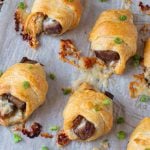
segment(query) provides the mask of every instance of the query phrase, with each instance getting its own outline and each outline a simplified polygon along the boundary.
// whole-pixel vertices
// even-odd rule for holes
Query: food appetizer
[[[133,132],[130,138],[127,148],[127,150],[149,150],[150,148],[150,118],[144,118],[139,124]]]
[[[20,123],[24,123],[29,117],[38,107],[44,103],[48,88],[48,85],[46,79],[46,75],[42,65],[36,61],[31,60],[25,57],[24,57],[21,62],[14,65],[7,69],[4,73],[0,78],[0,124],[4,126],[14,125],[15,124]]]
[[[134,75],[135,81],[132,81],[129,85],[130,95],[132,98],[136,98],[141,95],[150,96],[150,38],[149,38],[146,43],[144,51],[144,63],[143,61],[144,69],[144,73],[136,75]]]
[[[103,61],[107,66],[108,68],[113,69],[114,74],[121,74],[124,72],[126,65],[127,60],[136,53],[137,45],[137,30],[134,24],[133,23],[133,17],[132,13],[128,10],[122,9],[119,10],[107,10],[100,14],[100,15],[97,21],[90,34],[89,39],[91,43],[91,48],[94,53],[95,53],[96,57]]]
[[[70,140],[78,140],[89,141],[94,140],[104,135],[110,131],[113,125],[113,103],[111,98],[102,93],[97,91],[91,86],[87,83],[82,83],[80,86],[73,94],[69,99],[69,100],[65,108],[63,113],[64,121],[64,131],[68,136]]]
[[[75,0],[71,1],[67,0],[40,0],[35,0],[30,13],[27,13],[25,8],[25,4],[24,3],[24,7],[18,7],[18,8],[15,14],[16,24],[20,23],[22,26],[22,34],[24,39],[28,40],[31,47],[36,49],[39,45],[38,36],[42,33],[44,33],[50,35],[54,34],[55,35],[60,35],[67,31],[72,29],[76,27],[79,23],[81,16],[82,12],[82,8],[80,0]]]

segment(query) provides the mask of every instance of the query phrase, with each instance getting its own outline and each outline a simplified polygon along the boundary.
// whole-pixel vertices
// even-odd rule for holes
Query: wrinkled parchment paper
[[[51,126],[56,125],[62,127],[63,122],[62,113],[68,99],[68,96],[64,96],[61,90],[62,88],[71,87],[73,81],[77,79],[79,74],[79,71],[71,65],[62,63],[58,57],[59,45],[60,39],[70,39],[74,41],[77,47],[81,50],[84,55],[89,55],[90,45],[88,41],[88,34],[92,28],[100,12],[107,9],[114,8],[121,8],[123,3],[121,0],[108,0],[108,2],[101,3],[97,0],[82,0],[84,9],[84,12],[80,23],[78,27],[74,30],[70,31],[59,37],[41,36],[41,47],[37,50],[30,49],[28,43],[24,42],[19,34],[15,32],[14,19],[14,13],[17,6],[19,0],[5,0],[5,2],[0,13],[0,70],[4,71],[10,66],[20,61],[23,56],[26,56],[32,59],[38,60],[40,62],[45,65],[45,67],[47,74],[51,72],[56,75],[56,80],[51,80],[47,78],[49,85],[49,89],[46,100],[45,104],[38,109],[30,118],[28,122],[28,125],[35,121],[41,123],[43,126],[43,131],[47,132],[51,132],[50,129]],[[99,147],[102,140],[108,139],[110,147],[109,150],[125,150],[128,142],[129,136],[132,131],[139,121],[141,119],[145,116],[150,116],[149,112],[150,108],[150,103],[142,104],[136,100],[132,100],[129,95],[128,88],[128,84],[132,79],[132,75],[137,73],[141,73],[142,69],[139,67],[134,67],[131,60],[129,61],[124,75],[120,76],[113,75],[109,81],[109,87],[107,90],[114,94],[115,97],[114,102],[114,116],[124,116],[125,120],[125,124],[119,125],[114,124],[113,130],[107,135],[95,141],[87,143],[76,142],[72,142],[69,146],[62,148],[65,150],[91,150],[95,147]],[[48,146],[50,150],[57,150],[59,149],[56,144],[55,138],[51,139],[45,139],[40,137],[32,139],[23,136],[23,141],[17,144],[14,144],[13,139],[13,135],[11,131],[7,128],[0,126],[0,150],[40,150],[43,144],[44,145]],[[134,13],[134,20],[139,30],[143,25],[145,23],[150,23],[150,17],[142,14],[139,10],[138,6],[139,0],[133,0],[132,9]],[[127,133],[127,137],[125,140],[121,141],[118,140],[116,135],[119,130],[123,130]],[[148,35],[143,37],[140,33],[138,44],[138,53],[142,55],[143,49],[143,42],[141,42],[141,38],[146,39]],[[32,4],[33,0],[26,1],[30,7]],[[142,1],[150,4],[148,0]],[[51,133],[55,135],[57,133],[53,132]]]

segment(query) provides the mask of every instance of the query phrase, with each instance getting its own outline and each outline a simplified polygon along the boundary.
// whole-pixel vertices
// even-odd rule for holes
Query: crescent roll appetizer
[[[46,95],[48,89],[48,85],[46,79],[46,75],[42,65],[35,61],[27,59],[28,58],[23,58],[21,62],[14,65],[7,69],[5,73],[0,77],[0,124],[6,126],[12,125],[18,123],[24,123],[29,117],[38,107],[44,103]]]
[[[149,38],[146,43],[144,51],[144,72],[143,74],[135,75],[134,74],[135,81],[131,82],[129,86],[130,92],[130,94],[132,98],[136,98],[140,95],[145,95],[150,96],[150,38]]]
[[[150,118],[144,118],[139,124],[133,132],[130,138],[129,143],[127,147],[127,150],[149,150],[150,148]]]
[[[44,33],[50,35],[54,34],[57,35],[63,34],[63,33],[76,27],[79,23],[81,16],[82,11],[82,7],[80,1],[81,0],[75,0],[71,1],[67,0],[35,0],[31,10],[31,13],[27,13],[24,9],[24,12],[21,7],[18,8],[15,16],[16,20],[22,24],[22,33],[24,37],[28,36],[27,38],[31,47],[33,48],[37,48],[39,44],[38,37],[41,33]]]
[[[137,30],[134,24],[133,23],[133,17],[132,13],[128,10],[122,9],[118,10],[109,10],[105,11],[101,14],[100,15],[97,21],[90,34],[89,41],[90,39],[91,44],[91,48],[94,52],[97,58],[101,59],[106,65],[107,63],[108,67],[112,68],[115,74],[121,74],[124,72],[127,60],[136,53],[137,45]]]
[[[94,89],[93,87],[86,83],[82,83],[80,86],[73,94],[69,99],[69,100],[65,108],[63,113],[64,121],[64,131],[68,136],[70,140],[80,140],[89,141],[94,140],[109,132],[111,130],[113,123],[113,106],[112,101],[109,97],[102,93],[95,90]]]

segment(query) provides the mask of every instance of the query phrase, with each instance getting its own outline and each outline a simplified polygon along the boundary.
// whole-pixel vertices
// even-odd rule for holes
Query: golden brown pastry
[[[139,124],[133,132],[130,138],[127,148],[127,150],[149,150],[150,148],[150,118],[146,117],[148,118],[144,118]]]
[[[124,72],[127,60],[136,53],[137,45],[137,30],[134,24],[133,23],[133,18],[132,14],[129,10],[121,9],[119,10],[109,10],[105,11],[101,14],[100,15],[95,25],[90,34],[89,41],[90,39],[91,44],[91,48],[95,53],[96,57],[97,57],[102,60],[110,67],[114,68],[114,73],[118,74],[122,74]]]
[[[140,95],[145,95],[150,96],[150,38],[149,38],[146,43],[144,51],[144,73],[142,73],[144,74],[134,75],[135,81],[132,81],[129,86],[130,92],[131,97],[135,98],[139,96]]]
[[[111,130],[113,123],[113,103],[111,99],[109,97],[102,93],[95,90],[94,89],[93,87],[86,83],[83,83],[73,94],[69,99],[69,100],[65,108],[63,113],[64,121],[64,131],[68,136],[70,140],[80,140],[89,141],[94,140],[109,132]]]
[[[24,35],[28,34],[29,38],[29,42],[31,47],[35,48],[37,47],[39,43],[37,39],[37,36],[43,32],[47,34],[53,34],[58,35],[63,34],[63,33],[76,27],[79,23],[81,16],[82,11],[82,7],[80,1],[81,0],[75,0],[71,1],[65,0],[40,0],[35,0],[32,8],[31,13],[28,14],[28,17],[22,17],[26,19],[25,20],[21,19],[20,22],[22,22],[23,26],[23,35]],[[20,9],[18,9],[18,13],[21,14]],[[23,16],[25,15],[21,15],[19,16]]]
[[[28,118],[38,107],[44,103],[46,95],[48,88],[48,84],[47,84],[45,72],[42,66],[42,65],[35,61],[30,60],[26,58],[24,58],[21,62],[14,65],[7,69],[4,73],[0,78],[0,124],[5,126],[12,125],[18,123],[24,123]]]

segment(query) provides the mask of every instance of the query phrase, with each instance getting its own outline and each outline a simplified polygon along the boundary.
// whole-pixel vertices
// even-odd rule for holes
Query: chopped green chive
[[[100,105],[96,104],[94,106],[94,110],[97,112],[101,110],[101,109]]]
[[[101,2],[105,2],[109,0],[107,0],[98,0]]]
[[[15,143],[20,143],[18,142],[22,141],[22,137],[16,133],[14,133],[13,138],[13,139]]]
[[[123,15],[122,14],[119,18],[120,21],[124,21],[127,20],[127,16]]]
[[[23,84],[24,89],[26,89],[30,88],[30,83],[28,81],[24,81]]]
[[[150,101],[150,96],[144,95],[143,94],[140,98],[140,102],[146,102]]]
[[[67,89],[62,88],[63,94],[66,95],[70,94],[72,91],[72,89],[70,88],[65,88]]]
[[[58,126],[54,126],[49,129],[52,131],[57,131],[61,128]]]
[[[4,74],[2,73],[4,72],[0,71],[0,77]]]
[[[105,105],[110,105],[111,104],[111,100],[110,99],[107,99],[103,100],[102,104]]]
[[[48,147],[44,146],[43,145],[41,150],[49,150]]]
[[[68,0],[68,2],[73,2],[75,0]]]
[[[33,69],[33,66],[31,65],[30,64],[29,69]]]
[[[50,73],[49,76],[49,77],[51,80],[55,80],[56,76],[54,74]]]
[[[125,122],[124,118],[122,117],[118,117],[117,120],[117,124],[121,124]]]
[[[140,65],[141,56],[137,54],[133,56],[133,63],[135,67],[136,67]]]
[[[123,131],[119,131],[117,134],[117,138],[120,140],[124,140],[126,137],[126,133]]]
[[[117,44],[122,44],[124,42],[121,38],[117,37],[114,39],[114,42]]]
[[[20,2],[18,5],[18,8],[23,9],[27,8],[26,7],[26,6],[24,2]]]
[[[145,150],[150,150],[150,148],[146,148]]]

